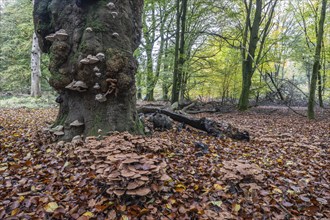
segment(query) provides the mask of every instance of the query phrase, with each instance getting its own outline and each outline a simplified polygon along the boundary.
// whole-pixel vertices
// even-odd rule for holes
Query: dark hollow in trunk
[[[86,136],[100,134],[104,134],[109,131],[127,131],[138,133],[142,132],[136,111],[136,98],[135,75],[137,67],[137,62],[133,55],[140,42],[141,30],[141,19],[143,4],[143,0],[123,0],[110,2],[102,0],[35,0],[34,13],[34,23],[42,51],[50,53],[50,61],[49,68],[51,72],[50,85],[60,93],[60,108],[57,120],[55,124],[64,126],[64,135],[60,139],[69,140],[74,136],[82,134]],[[69,126],[76,120],[84,124],[79,126]]]

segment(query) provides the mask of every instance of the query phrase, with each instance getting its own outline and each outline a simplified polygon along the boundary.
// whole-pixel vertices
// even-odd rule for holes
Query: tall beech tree
[[[242,66],[242,89],[239,101],[239,110],[245,110],[248,108],[249,100],[249,96],[252,80],[253,75],[264,55],[263,51],[266,40],[272,28],[272,21],[278,0],[265,2],[264,0],[255,0],[255,4],[253,0],[244,0],[245,14],[245,26],[243,30],[243,38],[241,46]],[[264,26],[262,29],[261,27],[264,22]]]
[[[50,61],[49,68],[51,72],[50,84],[61,95],[56,99],[60,104],[60,108],[56,123],[58,130],[57,135],[62,135],[61,139],[68,140],[77,135],[86,135],[105,134],[109,131],[120,131],[141,132],[141,128],[136,111],[136,98],[135,75],[137,67],[137,63],[133,55],[140,43],[142,19],[143,0],[100,1],[84,0],[35,0],[34,11],[34,23],[42,51],[50,53]]]
[[[179,101],[180,96],[180,92],[182,84],[182,81],[183,67],[186,61],[185,46],[186,23],[187,16],[188,0],[181,0],[181,4],[180,5],[180,0],[177,0],[176,6],[177,8],[177,20],[176,33],[175,54],[174,67],[173,76],[172,95],[171,102],[173,103]]]
[[[321,59],[321,51],[324,32],[324,26],[326,14],[327,0],[322,0],[322,5],[320,17],[317,33],[317,41],[315,49],[314,61],[312,74],[311,79],[310,91],[309,95],[308,106],[308,118],[310,119],[314,119],[315,117],[315,113],[314,109],[315,103],[315,96],[317,84],[317,79],[318,79],[321,67],[320,63]]]

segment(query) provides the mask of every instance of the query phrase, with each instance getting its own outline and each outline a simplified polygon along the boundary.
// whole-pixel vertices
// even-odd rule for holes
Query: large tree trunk
[[[41,53],[40,48],[38,43],[38,39],[35,33],[33,35],[32,45],[31,56],[31,96],[34,97],[40,97],[41,95],[41,87],[40,82],[41,74],[40,63]]]
[[[322,6],[320,19],[319,24],[319,29],[317,35],[317,42],[315,50],[314,61],[313,70],[311,80],[310,92],[309,96],[308,107],[308,118],[310,119],[314,119],[315,117],[314,107],[315,105],[315,97],[316,93],[317,81],[318,73],[320,69],[320,59],[322,43],[323,39],[324,29],[324,25],[325,21],[326,13],[327,0],[322,0]]]
[[[42,51],[50,53],[50,63],[49,68],[52,75],[49,83],[61,94],[57,100],[60,104],[60,110],[56,124],[64,125],[64,134],[61,138],[69,141],[73,136],[82,134],[86,136],[100,134],[115,130],[120,131],[141,132],[135,106],[136,99],[135,75],[138,63],[132,55],[140,43],[141,31],[141,17],[143,5],[143,0],[135,0],[107,1],[99,0],[95,1],[89,0],[36,0],[34,10],[34,22]],[[69,124],[77,120],[84,125],[77,127]]]

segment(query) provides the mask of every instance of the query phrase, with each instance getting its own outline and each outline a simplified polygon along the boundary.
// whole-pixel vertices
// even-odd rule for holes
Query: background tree
[[[41,83],[40,85],[41,77],[41,69],[40,67],[41,53],[39,45],[37,36],[34,31],[32,40],[31,59],[31,96],[33,97],[37,97],[41,96]],[[33,4],[34,4],[34,0],[33,0]]]
[[[311,80],[311,84],[310,89],[308,104],[308,116],[311,120],[315,118],[314,105],[315,107],[315,96],[317,83],[317,79],[320,74],[319,74],[321,67],[320,63],[321,57],[321,50],[323,38],[324,30],[324,26],[326,14],[327,0],[322,0],[322,4],[318,29],[317,34],[317,41],[315,51],[313,69]]]

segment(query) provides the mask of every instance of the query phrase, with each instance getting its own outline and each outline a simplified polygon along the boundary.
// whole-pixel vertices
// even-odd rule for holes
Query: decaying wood
[[[174,120],[178,122],[180,122],[195,128],[206,132],[209,134],[219,137],[224,137],[224,136],[232,138],[238,140],[245,140],[249,141],[250,139],[249,134],[246,130],[242,132],[228,123],[219,123],[215,121],[205,118],[196,119],[164,109],[157,108],[153,107],[142,107],[138,109],[139,114],[140,113],[146,114],[150,113],[154,113],[157,112],[168,116]]]

